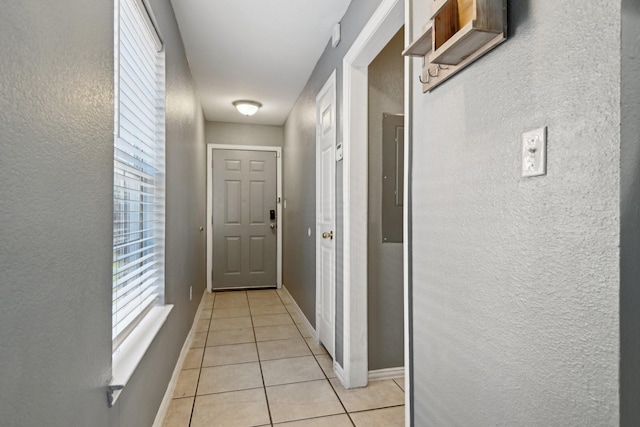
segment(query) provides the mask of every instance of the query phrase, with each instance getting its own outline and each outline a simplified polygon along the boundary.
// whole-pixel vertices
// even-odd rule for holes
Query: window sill
[[[173,308],[173,304],[152,308],[146,316],[113,354],[112,359],[112,378],[108,387],[107,394],[109,407],[112,407],[117,400],[121,392],[131,377],[153,341],[156,336],[164,324],[169,314]]]

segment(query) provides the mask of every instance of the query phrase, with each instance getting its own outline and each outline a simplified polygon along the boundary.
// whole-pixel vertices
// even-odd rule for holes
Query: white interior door
[[[335,340],[335,272],[336,249],[335,204],[335,156],[336,134],[336,81],[335,70],[317,97],[316,104],[316,260],[316,299],[317,303],[316,318],[316,326],[320,342],[324,345],[330,355],[334,358]]]

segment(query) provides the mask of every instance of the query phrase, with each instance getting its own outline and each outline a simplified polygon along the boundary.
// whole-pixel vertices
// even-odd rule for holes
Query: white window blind
[[[165,67],[161,41],[141,0],[118,0],[116,4],[115,35],[115,101],[113,263],[112,312],[112,334],[114,351],[153,306],[163,303],[164,284],[165,152]]]

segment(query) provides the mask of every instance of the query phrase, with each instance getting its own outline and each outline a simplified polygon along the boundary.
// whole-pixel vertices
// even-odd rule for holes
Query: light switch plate
[[[545,175],[546,173],[546,140],[547,128],[543,127],[532,131],[526,132],[522,134],[522,150],[521,154],[522,166],[522,177],[531,177]]]

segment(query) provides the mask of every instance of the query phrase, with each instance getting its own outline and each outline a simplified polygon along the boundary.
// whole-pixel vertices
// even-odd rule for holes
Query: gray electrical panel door
[[[382,229],[383,243],[401,243],[403,239],[403,206],[404,184],[404,115],[383,114],[383,153],[382,157],[383,167],[382,216]]]
[[[265,287],[276,287],[277,240],[276,197],[276,152],[213,149],[213,270],[212,285],[214,289]]]

